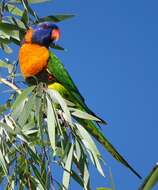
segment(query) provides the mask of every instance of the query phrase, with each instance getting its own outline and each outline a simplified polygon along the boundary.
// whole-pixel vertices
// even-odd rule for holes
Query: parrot
[[[108,123],[99,117],[92,111],[88,107],[85,102],[84,98],[79,91],[68,72],[64,66],[54,53],[51,52],[49,48],[50,46],[55,44],[56,41],[60,39],[61,34],[60,30],[58,26],[52,22],[43,22],[32,26],[27,30],[19,50],[19,60],[20,70],[25,80],[30,84],[36,84],[40,82],[43,82],[47,84],[49,89],[57,90],[63,98],[73,103],[77,109],[86,112],[91,115],[98,119],[98,122],[94,122],[90,120],[84,120],[79,118],[75,118],[106,150],[118,161],[127,167],[139,178],[141,177],[133,168],[114,147],[108,140],[101,131],[98,127],[99,123],[106,124]]]

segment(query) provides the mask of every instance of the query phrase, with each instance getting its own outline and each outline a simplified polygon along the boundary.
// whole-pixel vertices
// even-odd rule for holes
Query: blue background
[[[68,52],[56,52],[63,62],[86,100],[87,104],[97,113],[103,118],[108,121],[108,126],[102,127],[103,131],[106,136],[118,150],[141,175],[145,177],[158,160],[157,144],[158,128],[158,60],[157,52],[158,50],[158,13],[157,9],[158,5],[158,1],[136,0],[131,1],[123,0],[104,0],[92,1],[88,0],[84,1],[75,0],[59,1],[42,5],[35,6],[41,16],[57,13],[73,13],[77,16],[73,19],[59,24],[62,34],[60,44],[66,48]],[[112,158],[103,148],[99,146],[101,152],[107,163],[104,167],[107,178],[101,177],[94,168],[91,168],[92,181],[91,181],[93,188],[109,185],[108,172],[108,167],[112,167],[111,168],[117,190],[134,190],[138,188],[142,182],[126,168]],[[81,189],[73,181],[71,189]]]

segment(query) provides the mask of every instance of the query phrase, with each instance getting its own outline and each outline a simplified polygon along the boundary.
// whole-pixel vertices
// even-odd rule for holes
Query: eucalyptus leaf
[[[11,115],[13,119],[14,117],[14,120],[17,120],[20,116],[25,104],[26,99],[24,100],[18,104],[18,106],[16,108],[12,109],[12,105],[11,108],[13,111],[12,111]]]
[[[36,178],[36,182],[38,182],[37,187],[41,190],[46,190],[46,188],[44,184],[43,179],[42,179],[40,174],[37,168],[32,164],[31,165],[31,166],[33,170],[34,174]]]
[[[26,100],[28,96],[35,88],[35,86],[31,86],[31,87],[26,88],[16,99],[12,106],[12,110],[16,109],[22,102]]]
[[[158,162],[149,174],[145,179],[143,183],[139,189],[140,190],[151,190],[158,182]]]
[[[21,33],[24,34],[26,29],[25,25],[20,19],[13,17],[9,17],[8,20],[12,23],[16,25],[17,27],[21,29],[20,32],[19,36]],[[21,31],[22,30],[24,31]]]
[[[99,187],[95,190],[113,190],[111,188],[101,187]]]
[[[4,156],[0,148],[0,165],[1,165],[4,172],[4,173],[7,177],[8,179],[8,171],[7,166],[5,161]]]
[[[48,2],[53,0],[28,0],[29,3],[33,3],[34,4],[39,3],[43,3]]]
[[[4,62],[6,61],[0,60],[0,67],[4,67],[8,69],[9,72],[13,70],[13,65],[9,63]]]
[[[47,119],[48,129],[48,133],[51,145],[54,152],[55,154],[56,149],[56,145],[55,134],[56,120],[54,111],[52,105],[51,100],[50,102],[49,97],[47,97]]]
[[[23,5],[25,10],[26,9],[36,20],[37,21],[38,21],[38,17],[36,13],[31,7],[29,4],[29,2],[25,0],[21,0],[21,1]]]
[[[0,33],[0,37],[2,40],[1,39],[1,43],[3,39],[3,43],[5,39],[9,39],[8,40],[10,39],[10,35],[8,33],[4,32],[1,30]]]
[[[89,173],[88,167],[86,163],[86,162],[85,160],[84,167],[84,176],[83,174],[84,188],[86,190],[88,190],[88,185],[90,176]]]
[[[14,24],[4,22],[0,22],[0,27],[2,31],[7,32],[8,31],[19,30],[19,28]]]
[[[64,170],[62,184],[63,182],[64,189],[66,189],[67,190],[69,186],[70,179],[71,173],[72,162],[73,156],[74,146],[72,143],[70,150],[66,161]]]
[[[76,122],[76,126],[80,134],[82,139],[80,140],[83,140],[87,142],[91,147],[93,151],[94,151],[97,156],[100,156],[100,154],[92,138],[89,133],[88,133],[84,127],[77,123]]]
[[[3,49],[5,53],[10,54],[13,52],[12,48],[10,48],[6,43],[2,43],[0,44],[2,49]]]
[[[7,5],[6,3],[6,7],[5,7],[7,11],[14,15],[16,15],[21,17],[22,15],[22,10],[18,8],[18,7],[8,3]]]
[[[78,141],[77,140],[76,138],[75,143],[75,153],[77,161],[79,162],[79,161],[81,157],[81,153],[82,155],[80,145]]]
[[[31,119],[31,117],[28,122],[29,123],[27,123],[24,125],[22,130],[26,132],[32,130],[35,126],[35,119]]]
[[[36,4],[39,3],[43,3],[48,2],[53,0],[28,0],[28,3]],[[21,0],[10,0],[10,3],[21,3]]]
[[[77,123],[76,122],[76,126],[81,136],[81,139],[83,143],[87,149],[87,150],[89,153],[92,161],[95,165],[97,169],[103,177],[104,176],[105,176],[101,166],[100,163],[99,158],[100,160],[101,156],[93,140],[90,135],[86,130],[84,127]]]
[[[37,133],[38,133],[38,130],[37,130],[33,129],[35,130],[22,131],[25,136],[30,135]]]
[[[6,105],[8,104],[2,104],[4,105],[0,105],[0,114],[1,114],[6,111],[8,110],[6,109],[10,108]]]
[[[29,21],[29,17],[27,13],[27,11],[28,10],[24,9],[23,14],[21,18],[21,20],[25,26],[26,28],[27,26]]]
[[[37,164],[41,164],[42,160],[41,159],[39,154],[38,156],[38,154],[35,149],[35,147],[34,149],[31,145],[27,144],[25,145],[27,148],[28,154],[30,155],[33,161]]]
[[[73,178],[80,186],[84,188],[83,180],[81,176],[80,177],[78,173],[76,173],[72,168],[72,174],[71,174]]]
[[[14,28],[16,27],[20,27],[18,26],[13,24],[5,23],[0,23],[1,33],[0,32],[0,37],[6,39],[10,40],[8,39],[10,39],[12,43],[12,39],[10,38],[12,38],[18,41],[20,40],[19,35],[19,30],[20,32],[19,28],[17,29]],[[2,24],[8,25],[4,27],[2,26],[2,29],[1,26]],[[9,27],[10,25],[14,27]]]
[[[34,106],[35,102],[35,96],[31,96],[25,104],[23,109],[20,115],[18,120],[18,124],[22,127],[23,127],[27,120],[28,120]]]
[[[97,121],[101,121],[99,119],[87,113],[75,108],[69,108],[69,110],[70,110],[72,115],[77,117],[80,118],[90,120]]]
[[[39,18],[38,22],[43,22],[48,21],[55,22],[59,22],[69,19],[73,18],[75,15],[71,15],[67,14],[68,15],[64,14],[60,14],[62,15],[52,15],[40,18]]]
[[[72,123],[72,121],[69,109],[68,108],[66,103],[62,97],[60,94],[58,94],[60,93],[55,90],[51,89],[47,89],[47,93],[49,94],[53,101],[58,102],[60,105],[65,114],[66,119],[71,125]]]
[[[10,126],[3,122],[0,122],[0,126],[6,131],[12,134],[16,135],[19,131],[16,131],[15,128],[14,129],[12,125],[10,125]]]

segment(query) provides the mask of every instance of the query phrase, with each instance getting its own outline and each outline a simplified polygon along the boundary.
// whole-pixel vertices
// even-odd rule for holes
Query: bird
[[[137,171],[131,166],[129,164],[123,157],[114,147],[103,134],[98,126],[99,123],[106,124],[108,123],[98,116],[92,111],[89,108],[86,104],[84,98],[79,91],[68,72],[64,66],[54,53],[50,51],[49,47],[56,42],[60,38],[61,34],[60,30],[58,26],[52,22],[44,22],[30,27],[26,32],[21,46],[19,50],[19,58],[20,70],[25,80],[30,84],[36,83],[43,82],[47,84],[49,89],[57,90],[63,98],[73,103],[76,108],[89,114],[97,118],[97,123],[90,120],[85,120],[78,118],[74,119],[81,124],[116,160],[120,162],[131,170],[137,177],[141,178]]]

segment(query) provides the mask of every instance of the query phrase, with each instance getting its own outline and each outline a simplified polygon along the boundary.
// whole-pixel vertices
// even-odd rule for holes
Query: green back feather
[[[50,56],[48,64],[48,71],[55,77],[56,81],[63,85],[71,94],[73,98],[76,103],[81,105],[82,109],[89,113],[89,114],[93,115],[99,119],[102,123],[106,124],[106,122],[95,114],[95,113],[90,110],[85,103],[84,99],[77,88],[69,74],[66,70],[61,62],[54,54],[50,52]]]

